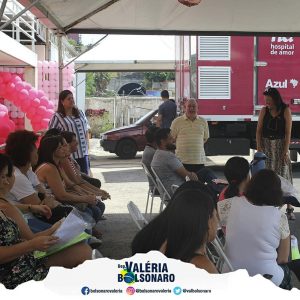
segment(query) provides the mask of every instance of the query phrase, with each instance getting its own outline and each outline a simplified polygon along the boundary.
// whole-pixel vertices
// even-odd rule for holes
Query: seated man
[[[187,171],[184,167],[181,161],[174,155],[175,146],[173,138],[170,133],[172,131],[168,128],[162,128],[157,131],[156,135],[156,139],[157,149],[153,157],[151,164],[151,166],[155,171],[162,182],[164,186],[170,195],[172,195],[171,186],[174,184],[179,186],[185,182],[185,178],[187,177],[191,180],[199,180],[196,174],[192,172]]]
[[[159,128],[155,126],[150,126],[152,127],[149,127],[145,134],[146,140],[147,140],[147,144],[143,152],[142,158],[142,162],[147,168],[154,178],[156,177],[152,174],[151,165],[151,163],[156,150],[155,135]],[[151,179],[149,178],[148,177],[149,187],[150,189],[153,193],[154,187],[154,185]]]

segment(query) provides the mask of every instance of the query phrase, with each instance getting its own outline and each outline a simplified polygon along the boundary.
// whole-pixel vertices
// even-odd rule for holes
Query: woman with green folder
[[[32,232],[16,207],[9,203],[5,198],[6,194],[12,186],[14,178],[13,171],[13,166],[10,160],[6,155],[0,154],[0,281],[7,289],[13,289],[22,283],[31,280],[42,280],[47,276],[50,266],[62,266],[68,268],[72,268],[82,263],[86,260],[91,259],[92,251],[88,244],[80,243],[71,246],[61,251],[40,259],[35,258],[33,252],[36,251],[46,251],[49,247],[54,245],[58,242],[58,238],[52,235],[60,225],[59,221],[47,230],[34,234]]]

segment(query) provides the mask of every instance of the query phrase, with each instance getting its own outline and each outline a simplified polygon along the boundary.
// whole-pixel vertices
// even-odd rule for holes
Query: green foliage
[[[87,117],[89,124],[91,128],[90,130],[91,130],[92,137],[100,137],[100,134],[109,130],[113,128],[113,123],[110,121],[109,114],[108,112],[104,112],[102,116],[95,116]]]
[[[86,95],[87,97],[100,96],[107,96],[106,93],[107,87],[110,81],[113,77],[114,73],[104,72],[98,72],[96,73],[87,73],[86,78]]]
[[[106,89],[107,91],[107,87],[112,77],[111,73],[105,72],[97,72],[99,73],[94,73],[94,77],[95,81],[96,89],[97,94],[101,94],[105,92]]]
[[[93,73],[87,73],[86,76],[86,95],[87,97],[91,97],[95,95],[96,93],[96,89]]]
[[[175,72],[145,72],[144,75],[144,85],[147,89],[152,88],[152,83],[155,82],[156,82],[175,81]]]

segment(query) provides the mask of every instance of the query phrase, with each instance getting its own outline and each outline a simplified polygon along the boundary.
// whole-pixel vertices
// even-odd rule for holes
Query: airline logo
[[[270,79],[268,79],[266,83],[265,88],[270,88],[268,87],[277,88],[286,89],[290,87],[295,88],[298,86],[299,81],[297,79],[291,78],[293,79],[286,79],[282,81],[277,81]]]

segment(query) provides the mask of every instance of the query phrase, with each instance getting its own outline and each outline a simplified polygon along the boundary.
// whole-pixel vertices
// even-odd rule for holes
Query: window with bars
[[[205,66],[207,67],[198,67],[198,99],[231,99],[231,88],[230,90],[231,82],[231,67],[211,67]]]
[[[199,36],[198,39],[198,60],[213,60],[226,61],[230,60],[230,36]]]

